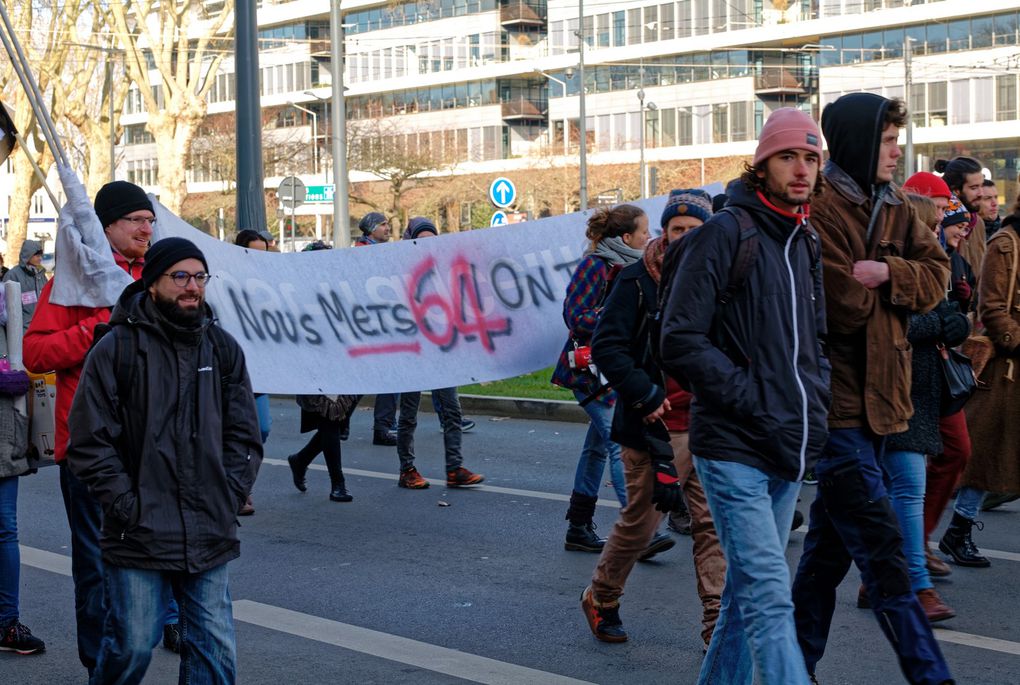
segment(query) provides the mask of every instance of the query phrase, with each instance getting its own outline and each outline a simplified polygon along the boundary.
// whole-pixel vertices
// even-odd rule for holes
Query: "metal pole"
[[[291,251],[296,253],[296,188],[292,181],[291,186]]]
[[[905,36],[903,45],[904,55],[905,79],[905,97],[908,104],[908,120],[906,124],[905,149],[905,158],[904,162],[905,178],[912,176],[914,172],[913,120],[913,113],[909,109],[909,104],[911,100],[912,80],[912,54],[911,43],[913,39],[909,36]]]
[[[112,55],[110,52],[106,52],[107,61],[106,66],[107,94],[108,100],[109,134],[110,134],[109,155],[110,170],[109,181],[112,182],[116,180],[115,165],[115,135],[113,94],[114,88],[113,74]]]
[[[307,114],[312,117],[313,160],[313,173],[316,177],[319,172],[317,134],[317,114],[312,110],[304,107],[293,102],[288,102],[288,105]]]
[[[640,123],[639,142],[640,154],[639,171],[640,177],[639,181],[640,195],[641,200],[647,198],[645,157],[645,117],[644,94],[643,89],[639,89],[637,93],[640,105]]]
[[[578,0],[578,11],[579,27],[577,32],[579,39],[579,60],[578,73],[580,81],[579,102],[579,128],[580,136],[579,159],[579,191],[580,211],[588,210],[587,175],[586,150],[587,138],[587,130],[585,100],[585,73],[584,50],[585,46],[584,23],[584,0]]]
[[[236,111],[237,209],[237,229],[265,230],[266,224],[261,131],[261,112],[259,86],[259,67],[257,43],[256,2],[241,2],[235,4],[235,35]]]
[[[350,233],[348,176],[346,142],[346,113],[344,99],[344,36],[340,0],[331,0],[330,22],[332,77],[333,166],[335,187],[333,202],[334,215],[333,242],[335,248],[348,247],[350,243]]]

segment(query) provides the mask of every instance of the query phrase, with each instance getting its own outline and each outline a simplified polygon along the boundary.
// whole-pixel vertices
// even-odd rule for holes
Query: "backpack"
[[[717,212],[716,217],[724,213],[736,219],[739,230],[739,241],[731,264],[727,285],[718,295],[716,300],[717,304],[724,307],[730,303],[742,289],[759,253],[759,244],[758,231],[749,212],[742,208],[734,206],[728,206]],[[649,353],[657,366],[663,370],[661,343],[662,312],[670,293],[675,275],[684,255],[685,240],[680,240],[667,248],[663,261],[659,285],[654,300],[656,306],[654,310],[649,309],[646,315],[649,334]],[[690,389],[685,379],[673,377],[685,389]]]

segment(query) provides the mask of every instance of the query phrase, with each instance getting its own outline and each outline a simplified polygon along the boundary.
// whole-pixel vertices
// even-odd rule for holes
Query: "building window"
[[[692,33],[692,5],[691,0],[680,0],[677,2],[676,23],[676,38],[690,37]]]
[[[658,27],[657,6],[653,5],[644,8],[643,19],[643,43],[654,42],[658,40]]]
[[[996,77],[996,121],[1013,121],[1017,119],[1017,74],[1009,74]]]
[[[729,142],[729,105],[725,102],[712,107],[712,143],[722,143]]]
[[[641,16],[641,9],[632,9],[627,11],[627,45],[640,44],[642,35]]]
[[[682,146],[693,145],[693,115],[690,108],[677,108],[677,145]]]
[[[947,92],[947,82],[934,82],[928,84],[928,106],[929,126],[946,126],[948,117]]]
[[[970,79],[953,80],[951,89],[952,95],[952,116],[950,120],[950,124],[970,124]]]
[[[613,46],[617,47],[626,45],[626,30],[625,11],[617,11],[612,14],[613,32]]]
[[[660,36],[662,40],[669,40],[674,38],[675,32],[674,9],[674,4],[668,3],[659,5]]]
[[[605,48],[610,47],[611,42],[610,21],[610,13],[599,14],[597,18],[597,36],[596,45],[601,48]]]

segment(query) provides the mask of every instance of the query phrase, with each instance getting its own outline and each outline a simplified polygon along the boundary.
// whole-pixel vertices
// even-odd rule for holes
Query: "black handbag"
[[[959,412],[974,393],[977,387],[976,379],[971,365],[971,361],[967,356],[955,349],[948,348],[942,343],[936,346],[939,351],[942,373],[941,416],[948,416]]]

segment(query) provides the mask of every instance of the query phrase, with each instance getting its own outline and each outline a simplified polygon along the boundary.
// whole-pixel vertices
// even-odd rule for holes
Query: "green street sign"
[[[333,184],[328,184],[324,185],[308,185],[305,203],[322,203],[333,202],[335,185]]]

